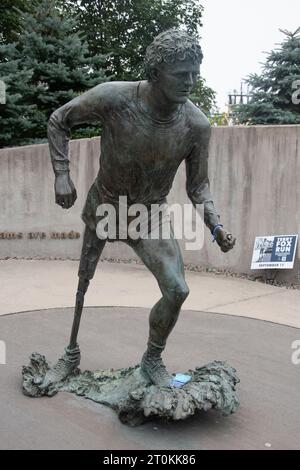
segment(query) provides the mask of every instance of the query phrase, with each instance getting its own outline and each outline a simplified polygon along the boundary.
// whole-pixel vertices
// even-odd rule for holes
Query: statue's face
[[[163,63],[158,71],[157,79],[157,83],[167,101],[174,103],[181,104],[186,102],[190,93],[196,82],[200,72],[200,62],[180,61],[170,64]]]

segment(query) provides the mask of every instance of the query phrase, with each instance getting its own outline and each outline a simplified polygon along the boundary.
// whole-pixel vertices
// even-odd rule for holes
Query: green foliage
[[[203,9],[198,0],[120,0],[116,1],[108,0],[67,0],[63,5],[63,9],[69,14],[77,17],[79,21],[78,26],[85,36],[89,44],[89,48],[92,54],[110,54],[106,64],[110,74],[118,80],[133,80],[140,79],[143,74],[143,61],[146,48],[152,41],[157,34],[172,27],[179,27],[184,26],[188,32],[197,35],[198,27],[202,25],[201,20]]]
[[[6,104],[0,105],[0,147],[22,145],[37,139],[42,139],[46,137],[46,127],[48,119],[51,113],[60,106],[86,90],[105,80],[103,69],[103,57],[99,55],[90,56],[87,43],[83,42],[76,30],[77,26],[75,20],[63,17],[56,7],[56,0],[40,0],[38,6],[33,13],[25,13],[21,23],[21,29],[16,42],[8,44],[0,45],[0,76],[6,85]],[[84,136],[86,132],[91,133],[91,129],[79,131],[79,136]]]
[[[108,0],[68,0],[63,2],[62,8],[70,15],[77,16],[82,34],[84,34],[89,44],[89,48],[92,53],[107,54],[106,67],[114,80],[135,80],[144,78],[143,64],[146,48],[153,40],[156,35],[165,30],[174,27],[183,27],[191,34],[197,37],[203,13],[203,9],[198,0],[120,0],[116,1]],[[206,114],[210,113],[215,104],[215,92],[205,84],[205,80],[201,78],[193,92],[192,99]]]
[[[209,116],[209,118],[210,124],[213,126],[228,126],[230,122],[230,120],[229,115],[225,112],[221,113],[217,112],[213,113]]]
[[[28,12],[35,8],[37,4],[37,0],[30,2],[27,0],[1,0],[0,7],[0,44],[12,42],[17,39],[18,34],[20,31],[23,12],[24,13]]]
[[[209,117],[216,107],[216,102],[215,100],[216,96],[216,92],[212,89],[206,85],[205,79],[200,77],[197,82],[196,86],[194,88],[190,97],[191,101],[197,106]]]
[[[252,125],[257,124],[300,124],[300,104],[294,104],[292,100],[292,95],[295,91],[293,88],[293,84],[296,80],[300,80],[300,27],[293,33],[286,31],[282,31],[286,37],[278,49],[271,51],[268,55],[261,75],[253,74],[248,77],[247,83],[252,87],[251,96],[251,101],[247,104],[239,105],[235,110],[235,120],[238,122]]]
[[[45,141],[47,121],[52,111],[81,93],[97,84],[109,79],[120,80],[135,80],[143,77],[143,62],[146,47],[158,33],[171,27],[183,27],[196,37],[201,21],[203,9],[197,0],[31,0],[2,0],[0,6],[0,79],[6,83],[6,104],[0,104],[0,147],[21,145]],[[193,101],[208,115],[214,106],[215,93],[200,78],[192,97]],[[99,134],[101,128],[81,127],[72,133],[72,138],[89,137]]]

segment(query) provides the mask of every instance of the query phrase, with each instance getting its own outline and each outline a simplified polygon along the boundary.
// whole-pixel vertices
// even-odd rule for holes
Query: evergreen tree
[[[25,12],[33,11],[33,10],[37,5],[38,0],[1,0],[0,7],[0,43],[9,43],[17,39],[17,37],[20,31],[23,14]]]
[[[251,98],[248,104],[240,104],[234,111],[234,115],[236,122],[254,125],[257,124],[300,124],[300,104],[297,104],[292,98],[294,91],[293,84],[300,79],[300,27],[294,33],[280,30],[286,37],[281,44],[279,48],[274,50],[269,53],[261,74],[251,74],[246,81],[251,87]]]
[[[51,113],[60,106],[86,90],[105,80],[105,75],[103,71],[103,56],[97,55],[90,57],[87,43],[80,38],[75,20],[64,17],[57,8],[55,0],[40,0],[39,4],[33,13],[25,13],[22,22],[22,28],[16,42],[0,46],[0,79],[6,83],[6,104],[0,104],[0,147],[21,145],[45,139],[47,122]],[[95,135],[95,130],[89,128],[79,132],[79,136]]]

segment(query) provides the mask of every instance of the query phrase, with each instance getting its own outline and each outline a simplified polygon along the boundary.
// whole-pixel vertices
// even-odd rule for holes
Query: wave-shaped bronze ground
[[[183,420],[193,415],[199,410],[217,409],[225,415],[229,415],[237,410],[239,403],[235,388],[239,381],[235,369],[224,362],[216,361],[187,372],[191,377],[191,381],[180,388],[161,388],[147,382],[141,374],[139,366],[116,370],[103,370],[94,372],[88,371],[82,372],[78,369],[64,381],[51,385],[42,391],[35,382],[37,378],[44,377],[50,367],[47,362],[45,357],[37,353],[33,353],[30,358],[30,364],[23,367],[23,393],[29,397],[53,396],[59,391],[70,392],[110,407],[118,413],[119,418],[122,422],[132,426],[138,425],[154,417],[160,417],[172,420]]]

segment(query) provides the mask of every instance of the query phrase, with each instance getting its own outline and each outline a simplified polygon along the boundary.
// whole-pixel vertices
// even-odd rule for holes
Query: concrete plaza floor
[[[281,449],[300,449],[300,409],[299,404],[300,366],[292,363],[292,343],[300,338],[300,291],[270,286],[241,279],[199,273],[187,272],[186,277],[191,291],[179,320],[171,336],[164,357],[171,372],[183,372],[214,360],[226,360],[237,369],[241,381],[237,390],[242,404],[236,414],[225,418],[213,411],[200,414],[184,422],[170,423],[155,421],[136,428],[130,428],[120,423],[114,412],[106,407],[66,393],[61,393],[52,398],[32,399],[21,394],[21,367],[28,363],[28,357],[34,351],[43,353],[52,364],[61,354],[68,341],[73,313],[74,295],[76,291],[78,261],[43,261],[8,260],[0,262],[1,297],[0,302],[0,339],[6,342],[6,365],[0,365],[0,449]],[[155,281],[142,265],[101,262],[88,293],[79,338],[82,354],[81,370],[91,370],[126,367],[137,364],[144,349],[147,337],[149,309],[159,297],[159,290]]]
[[[186,279],[190,289],[190,294],[184,304],[183,309],[228,314],[249,317],[273,322],[300,328],[300,290],[296,290],[273,286],[238,278],[186,271]],[[10,313],[53,308],[70,307],[74,306],[77,283],[78,261],[62,261],[16,260],[0,260],[0,283],[1,287],[0,306],[0,315]],[[144,307],[150,308],[160,297],[160,292],[156,281],[149,271],[142,265],[100,262],[85,298],[85,306],[121,306]]]

